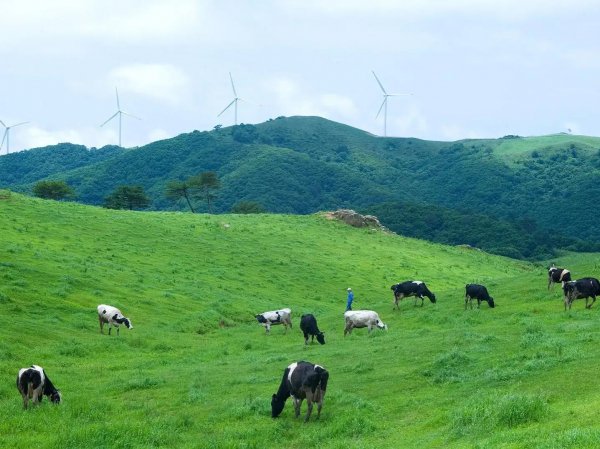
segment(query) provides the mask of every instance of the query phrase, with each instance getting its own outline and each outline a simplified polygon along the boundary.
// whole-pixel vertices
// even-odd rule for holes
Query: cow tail
[[[327,370],[321,367],[316,367],[315,370],[317,373],[319,377],[318,385],[319,385],[322,392],[325,392],[326,390],[329,377],[329,374]]]
[[[33,383],[32,381],[28,381],[27,384],[27,397],[29,398],[33,397]]]

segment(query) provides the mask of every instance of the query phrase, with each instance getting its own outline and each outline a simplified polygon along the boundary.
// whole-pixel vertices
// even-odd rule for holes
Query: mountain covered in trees
[[[140,186],[149,199],[149,208],[155,210],[190,210],[184,201],[175,201],[165,193],[168,185],[207,172],[215,172],[221,184],[212,204],[212,212],[229,212],[241,203],[253,203],[268,212],[302,214],[345,207],[376,215],[385,226],[399,233],[449,244],[466,244],[516,258],[550,258],[556,249],[600,250],[600,225],[596,219],[596,199],[600,197],[600,138],[561,134],[539,137],[506,136],[500,139],[478,139],[449,142],[428,141],[412,138],[379,137],[352,127],[317,117],[282,117],[255,125],[244,124],[202,132],[196,131],[129,150],[112,146],[95,150],[69,143],[0,156],[0,187],[30,193],[36,182],[43,180],[63,180],[74,190],[76,201],[100,206],[120,186]],[[206,205],[197,199],[196,211],[206,212]]]

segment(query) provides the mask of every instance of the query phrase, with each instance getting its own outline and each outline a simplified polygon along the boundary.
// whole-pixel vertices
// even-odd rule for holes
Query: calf
[[[472,310],[473,307],[472,300],[477,298],[477,307],[479,308],[482,301],[486,301],[491,308],[495,307],[494,299],[489,294],[486,287],[482,285],[474,284],[467,284],[465,287],[466,291],[465,296],[465,311],[467,307],[467,303],[469,303]]]
[[[397,309],[399,309],[399,301],[405,297],[415,296],[415,300],[414,304],[416,307],[417,298],[421,298],[421,306],[423,306],[424,296],[428,297],[432,303],[436,303],[436,297],[427,287],[424,282],[414,280],[412,281],[407,281],[392,285],[391,289],[394,293],[394,304]]]
[[[563,287],[564,295],[565,311],[571,308],[572,302],[576,299],[585,298],[586,302],[585,308],[591,308],[596,299],[596,295],[600,295],[600,282],[595,278],[588,277],[573,281],[564,282]],[[588,298],[592,297],[592,302],[588,306]]]
[[[131,321],[128,318],[124,317],[120,310],[112,306],[102,304],[97,307],[100,329],[101,333],[103,333],[103,328],[104,324],[108,324],[109,331],[108,332],[110,336],[112,327],[114,325],[117,329],[117,335],[119,335],[119,328],[122,323],[129,329],[133,328]]]
[[[291,316],[291,309],[287,308],[278,310],[265,312],[261,314],[255,315],[255,317],[259,323],[265,326],[266,331],[267,335],[270,331],[270,325],[283,324],[285,328],[285,332],[287,333],[287,328],[288,324],[292,329]]]
[[[36,404],[42,403],[43,395],[47,395],[52,403],[59,404],[62,397],[60,392],[55,388],[42,367],[33,364],[30,368],[24,368],[20,369],[16,381],[16,385],[23,398],[23,405],[26,410],[28,407],[28,403],[30,399]]]
[[[571,275],[568,269],[555,267],[554,263],[548,270],[548,290],[556,283],[561,282],[563,286],[567,282],[571,282]]]
[[[328,371],[321,366],[304,361],[291,363],[284,371],[283,377],[277,393],[272,395],[272,417],[275,418],[280,415],[285,405],[286,400],[291,396],[293,398],[295,411],[295,418],[299,417],[301,405],[304,399],[307,399],[308,410],[304,421],[308,423],[313,407],[313,403],[317,402],[317,420],[320,416],[321,411],[329,377]]]
[[[345,312],[345,322],[344,337],[348,333],[352,333],[353,328],[362,328],[367,327],[369,334],[374,327],[377,327],[381,329],[387,329],[387,325],[382,322],[376,312],[368,310],[357,310],[355,311],[349,311]]]
[[[317,341],[322,345],[325,344],[324,334],[318,328],[316,318],[311,314],[306,314],[301,316],[300,328],[304,334],[305,341],[305,345],[308,345],[308,338],[311,334],[311,342],[314,342],[315,335],[317,337]]]

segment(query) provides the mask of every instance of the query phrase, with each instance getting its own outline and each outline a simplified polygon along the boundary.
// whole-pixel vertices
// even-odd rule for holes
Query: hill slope
[[[414,227],[418,237],[437,240],[440,233],[449,238],[443,242],[476,244],[487,250],[514,257],[529,258],[551,257],[554,248],[577,250],[600,250],[600,227],[593,214],[581,213],[589,208],[590,199],[600,196],[600,138],[560,135],[531,138],[511,138],[446,142],[433,142],[407,138],[380,138],[348,126],[315,117],[290,117],[273,120],[257,125],[242,125],[205,132],[194,132],[132,150],[92,150],[89,157],[65,157],[59,150],[55,155],[46,149],[41,157],[33,157],[39,150],[0,157],[0,186],[26,192],[38,178],[52,177],[66,180],[77,192],[79,202],[98,204],[119,185],[142,185],[152,200],[152,209],[186,209],[187,205],[170,203],[164,195],[167,181],[181,180],[204,171],[216,171],[223,183],[214,205],[217,212],[227,212],[239,201],[256,201],[272,212],[304,214],[345,207],[365,211],[377,208],[380,220],[396,232],[406,232],[405,227],[395,225],[416,219],[402,212],[404,205],[445,209],[436,229],[430,232],[428,227]],[[528,234],[528,243],[522,241],[521,234]],[[491,229],[483,223],[500,223]],[[205,205],[199,199],[197,206],[201,211]],[[83,162],[74,165],[72,159]],[[41,158],[45,164],[36,165]]]
[[[32,199],[13,194],[0,200],[0,313],[4,318],[0,333],[0,447],[265,447],[265,435],[277,435],[286,447],[360,448],[365,447],[504,447],[573,448],[596,447],[600,437],[600,426],[592,410],[600,406],[598,309],[584,310],[580,301],[565,314],[558,291],[547,292],[545,268],[476,251],[428,243],[381,232],[349,227],[321,216],[257,215],[250,216],[123,212]],[[294,419],[290,400],[279,420],[270,419],[270,400],[288,363],[302,359],[319,362],[332,373],[321,420],[305,425]],[[64,404],[24,411],[13,380],[19,367],[40,363],[64,395]],[[355,307],[376,309],[389,327],[388,332],[358,330],[344,338],[342,314],[348,285],[356,291]],[[392,311],[391,283],[412,278],[424,279],[439,298],[437,303],[414,308],[411,300],[403,301],[400,311]],[[122,329],[120,337],[99,334],[95,308],[100,302],[119,306],[134,324],[133,330]],[[294,328],[286,334],[276,326],[267,337],[252,314],[285,306],[292,307]],[[486,284],[497,301],[496,309],[463,310],[464,283],[474,281]],[[305,347],[297,324],[301,313],[315,313],[328,344]],[[597,275],[599,255],[566,259],[575,277]]]

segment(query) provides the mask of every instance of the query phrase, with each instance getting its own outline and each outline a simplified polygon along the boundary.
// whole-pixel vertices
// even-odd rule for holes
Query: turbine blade
[[[231,72],[229,72],[229,74],[231,82],[232,88],[234,94],[234,98],[235,97],[237,98],[238,95],[237,94],[232,77]]]
[[[100,127],[102,127],[107,123],[110,121],[120,113],[120,111],[117,111],[117,112],[113,114],[113,115],[100,125]]]
[[[6,127],[5,123],[1,120],[0,119],[0,124],[2,124],[2,126],[6,128]]]
[[[132,114],[122,111],[119,111],[123,114],[139,120],[143,120],[142,119]]]
[[[380,114],[382,109],[383,109],[384,106],[387,101],[387,96],[385,96],[383,101],[379,109],[375,118],[377,119]]]
[[[0,145],[0,149],[1,149],[6,139],[8,132],[8,128],[6,128],[4,133],[2,141]]]
[[[218,118],[221,115],[234,104],[237,100],[238,99],[235,99],[224,108],[217,116]]]
[[[387,95],[387,93],[384,88],[382,84],[378,78],[374,71],[372,71],[373,74],[376,80],[384,94]]]
[[[116,98],[117,102],[118,110],[120,110],[120,105],[118,91],[116,86],[115,88],[116,94]]]
[[[22,122],[14,125],[12,125],[6,128],[10,128],[22,125],[29,123],[27,120],[26,122]]]
[[[385,94],[388,96],[411,96],[414,94],[410,93],[396,93],[392,94]]]

